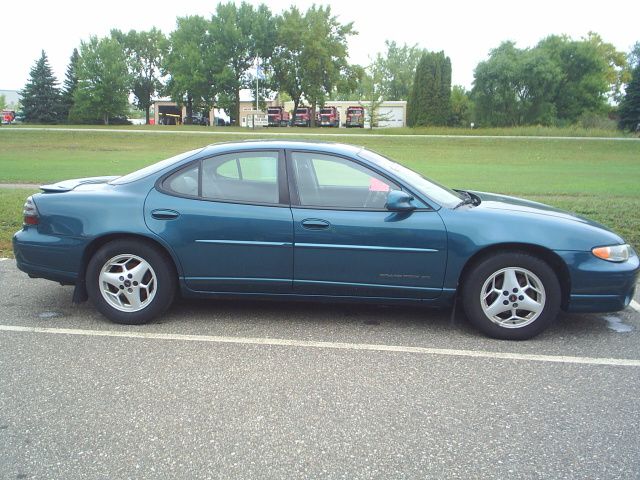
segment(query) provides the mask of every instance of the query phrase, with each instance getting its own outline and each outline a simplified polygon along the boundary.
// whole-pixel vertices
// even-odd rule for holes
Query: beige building
[[[250,118],[254,115],[262,116],[266,115],[266,112],[261,110],[256,110],[256,106],[255,101],[241,100],[240,103],[240,117],[238,125],[242,127],[246,127],[251,124]],[[270,100],[266,102],[266,108],[280,104],[275,100]]]

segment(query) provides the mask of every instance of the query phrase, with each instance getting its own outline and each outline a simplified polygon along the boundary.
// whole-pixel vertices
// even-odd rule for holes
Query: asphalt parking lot
[[[640,478],[640,314],[632,309],[608,315],[563,315],[552,329],[529,342],[503,342],[484,338],[467,325],[460,313],[410,308],[268,302],[179,301],[160,322],[140,327],[118,326],[103,319],[89,304],[71,305],[72,288],[41,280],[31,280],[16,270],[13,259],[0,262],[0,479],[174,478],[385,478]]]

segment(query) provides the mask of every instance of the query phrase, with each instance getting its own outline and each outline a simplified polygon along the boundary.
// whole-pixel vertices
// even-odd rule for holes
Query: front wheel
[[[462,293],[463,305],[470,322],[487,335],[498,339],[517,340],[529,339],[540,333],[550,325],[559,313],[561,300],[561,289],[557,276],[550,266],[542,260],[526,253],[513,252],[498,254],[488,257],[473,267],[465,279]]]
[[[88,264],[86,278],[86,286],[89,297],[100,312],[115,323],[137,325],[147,323],[164,312],[172,303],[176,288],[176,275],[169,261],[161,251],[149,244],[134,240],[116,240],[106,244],[95,253]]]

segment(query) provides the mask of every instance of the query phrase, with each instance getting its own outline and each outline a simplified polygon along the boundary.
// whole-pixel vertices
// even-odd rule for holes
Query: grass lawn
[[[640,141],[532,139],[410,137],[345,137],[330,137],[326,140],[362,145],[387,155],[435,180],[452,187],[496,192],[526,197],[585,215],[611,227],[639,249],[640,245]],[[17,129],[0,131],[0,182],[37,183],[88,176],[124,174],[171,155],[210,143],[256,138],[237,135],[202,135],[203,127],[180,128],[193,134],[154,134],[101,132],[25,131]],[[0,191],[0,256],[10,254],[10,235],[20,227],[20,214],[27,191],[4,190]],[[263,133],[266,139],[272,131],[302,133],[304,129],[272,129]],[[218,132],[232,132],[219,127]]]
[[[522,127],[488,128],[428,127],[404,128],[351,129],[319,128],[288,128],[272,127],[260,129],[257,131],[283,134],[287,133],[302,134],[306,133],[323,134],[339,134],[410,135],[442,135],[505,136],[534,136],[557,137],[634,137],[631,133],[608,129],[588,129],[578,126],[562,127],[524,126]],[[172,126],[150,125],[122,125],[105,127],[101,125],[63,125],[48,125],[46,128],[61,129],[69,128],[80,129],[118,129],[156,131],[176,131],[209,132],[214,131],[222,133],[227,132],[246,133],[249,129],[241,127],[208,127],[189,125]],[[14,125],[9,128],[15,129],[35,127],[33,125]]]

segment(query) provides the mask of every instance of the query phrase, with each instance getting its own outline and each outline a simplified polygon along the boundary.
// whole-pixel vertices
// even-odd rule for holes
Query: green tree
[[[489,126],[507,126],[529,124],[560,124],[575,123],[585,112],[604,113],[609,109],[609,100],[616,101],[620,98],[621,86],[628,78],[625,56],[610,44],[606,43],[596,34],[591,33],[585,38],[577,41],[565,36],[552,35],[540,41],[535,47],[528,49],[518,49],[513,42],[505,42],[491,52],[488,60],[479,63],[474,72],[474,87],[472,93],[476,107],[476,117],[481,124]]]
[[[413,85],[408,102],[407,122],[409,126],[438,126],[447,124],[450,116],[451,80],[451,63],[449,58],[442,52],[424,52],[417,66]]]
[[[160,69],[167,51],[168,45],[167,39],[163,33],[155,27],[148,31],[141,31],[131,30],[125,34],[117,30],[112,31],[112,36],[120,42],[124,49],[127,59],[127,64],[131,81],[130,87],[135,99],[135,105],[145,112],[145,122],[149,125],[150,111],[153,97],[161,90],[162,86],[160,79]]]
[[[76,47],[74,49],[68,64],[61,94],[61,104],[60,121],[65,122],[69,121],[69,116],[74,104],[74,97],[78,82],[77,69],[80,55]]]
[[[607,110],[607,98],[617,99],[623,79],[626,62],[625,55],[616,51],[612,45],[604,43],[598,35],[590,33],[588,37],[577,41],[565,36],[551,36],[542,40],[535,48],[542,51],[561,72],[556,78],[556,85],[553,91],[554,95],[550,100],[556,108],[558,121],[573,123],[585,112],[602,112]]]
[[[129,79],[124,51],[120,43],[115,38],[105,38],[99,39],[93,35],[88,42],[82,42],[80,49],[80,58],[77,68],[78,83],[74,97],[74,105],[70,115],[73,120],[88,122],[99,120],[108,126],[110,118],[121,115],[126,115],[128,108]]]
[[[341,79],[351,74],[347,60],[348,54],[348,37],[356,34],[352,22],[344,25],[338,22],[337,17],[332,15],[330,6],[318,6],[314,5],[305,12],[305,20],[307,27],[305,34],[305,45],[302,56],[303,72],[302,82],[305,98],[310,102],[313,114],[310,125],[315,126],[315,114],[317,107],[323,105],[326,97],[341,83]]]
[[[212,55],[211,64],[214,70],[213,85],[218,96],[220,106],[228,108],[237,123],[240,117],[240,89],[249,86],[252,78],[249,73],[250,68],[258,62],[264,67],[271,57],[275,46],[275,21],[267,5],[261,4],[256,8],[244,1],[238,6],[232,2],[217,5],[215,15],[211,18]]]
[[[629,68],[633,70],[636,66],[640,65],[640,41],[635,43],[627,57]]]
[[[520,114],[518,100],[521,67],[520,62],[520,53],[513,42],[503,42],[499,47],[491,51],[488,60],[479,63],[474,72],[474,85],[472,93],[476,106],[476,119],[480,125],[503,126],[511,126],[519,124]]]
[[[473,113],[473,102],[470,97],[470,93],[464,87],[457,85],[453,85],[451,93],[451,98],[450,117],[449,124],[458,127],[469,127],[470,125]]]
[[[384,95],[385,89],[383,85],[383,77],[384,73],[376,62],[368,68],[368,72],[362,83],[362,96],[359,105],[365,108],[365,118],[369,125],[369,129],[379,126],[379,122],[388,119],[387,115],[380,114],[380,107],[385,100]]]
[[[192,117],[194,108],[201,109],[213,106],[212,83],[213,69],[211,55],[212,47],[209,33],[210,23],[203,17],[197,16],[178,17],[176,29],[169,36],[169,48],[163,63],[163,73],[169,76],[165,89],[166,93],[181,106],[186,105],[187,117]]]
[[[30,73],[30,77],[24,88],[21,92],[23,113],[26,122],[43,123],[56,123],[59,119],[61,107],[59,90],[56,84],[57,82],[49,65],[47,56],[43,49],[40,57],[36,62]]]
[[[355,99],[364,100],[367,98],[366,92],[370,90],[371,86],[366,83],[367,75],[364,68],[359,65],[347,65],[344,70],[333,91],[329,94],[328,98],[332,100],[351,100]]]
[[[5,95],[0,95],[0,110],[2,110],[6,108],[6,99]]]
[[[619,106],[618,112],[619,114],[619,124],[620,128],[632,131],[640,131],[640,63],[638,63],[633,70],[630,82],[626,85],[625,94]]]
[[[410,46],[405,44],[400,46],[393,41],[385,41],[386,52],[377,55],[374,62],[381,77],[381,85],[387,98],[393,100],[408,100],[415,74],[416,67],[421,57],[425,50],[420,48],[416,45]]]
[[[277,17],[275,22],[276,28],[276,43],[271,63],[273,71],[273,88],[287,94],[294,103],[294,112],[299,107],[304,91],[303,80],[303,64],[301,60],[305,45],[305,18],[297,7],[291,6],[287,11],[283,12],[281,16]]]
[[[356,34],[351,23],[342,25],[331,13],[331,8],[314,5],[303,14],[294,6],[284,12],[277,22],[277,40],[271,64],[274,72],[274,88],[287,93],[293,100],[296,109],[303,98],[310,103],[313,112],[324,103],[325,99],[339,90],[345,91],[353,88],[362,71],[360,67],[350,66],[347,61],[348,51],[348,38]],[[312,125],[315,125],[315,115],[312,115]]]

